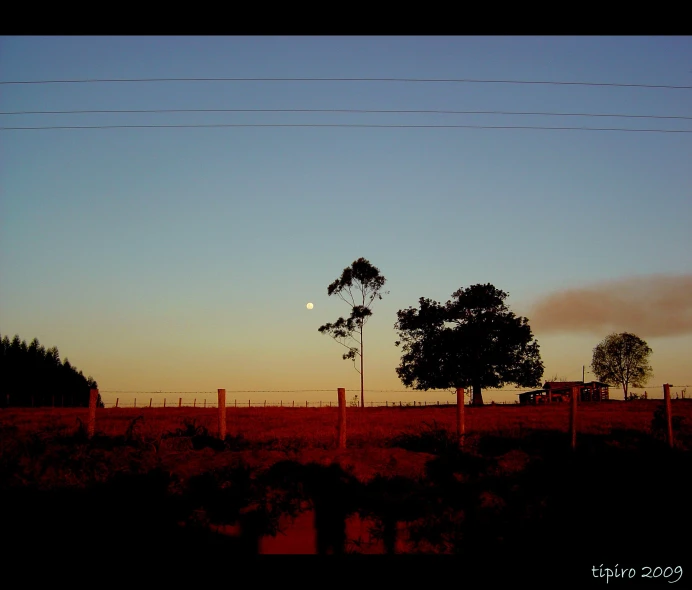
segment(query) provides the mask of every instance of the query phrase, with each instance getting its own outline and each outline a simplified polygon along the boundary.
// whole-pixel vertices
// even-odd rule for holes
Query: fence
[[[130,404],[123,404],[117,397],[115,402],[104,403],[104,408],[194,408],[209,409],[218,407],[217,403],[207,399],[195,400],[191,402],[185,402],[180,398],[172,404],[165,399],[161,402],[154,402],[152,397],[145,404],[138,403],[137,398]],[[295,400],[284,402],[242,400],[234,399],[226,404],[226,408],[323,408],[338,407],[338,402],[326,401],[308,401],[295,403]],[[431,401],[409,401],[405,402],[381,401],[365,402],[365,407],[382,407],[387,408],[410,407],[448,407],[457,406],[456,401],[449,402]],[[503,402],[491,402],[486,405],[518,405],[518,402],[511,403]],[[360,402],[358,405],[346,404],[351,407],[360,407]]]
[[[577,418],[579,405],[585,402],[579,402],[580,385],[573,385],[571,389],[569,423],[572,450],[576,450],[577,436]],[[346,396],[344,388],[337,388],[337,407],[339,408],[337,428],[338,434],[338,448],[346,448]],[[456,426],[459,447],[463,447],[466,434],[464,416],[464,388],[456,388]],[[670,448],[674,448],[670,385],[663,384],[663,393],[666,427],[666,439]],[[226,436],[226,389],[218,389],[217,393],[218,429],[219,438],[223,440]],[[96,410],[99,393],[98,389],[92,389],[90,393],[88,427],[88,432],[90,437],[94,436],[96,417]],[[178,407],[182,407],[182,398],[178,398]],[[149,407],[152,407],[153,397],[149,399]],[[248,407],[252,407],[252,401],[248,399]],[[234,407],[238,408],[236,399],[234,400]],[[443,404],[448,407],[453,404]],[[435,406],[440,407],[439,401]],[[328,407],[332,407],[330,401]],[[388,402],[384,402],[386,408]],[[296,407],[293,403],[291,407]]]

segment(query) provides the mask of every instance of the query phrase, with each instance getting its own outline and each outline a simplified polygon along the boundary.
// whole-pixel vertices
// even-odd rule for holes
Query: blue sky
[[[123,391],[308,390],[359,390],[359,376],[334,342],[316,328],[350,311],[342,301],[327,296],[327,286],[354,260],[363,256],[383,271],[390,294],[376,304],[366,330],[365,380],[366,390],[366,401],[438,399],[439,393],[405,392],[395,373],[401,352],[394,346],[396,311],[417,304],[419,296],[446,301],[457,288],[488,282],[509,293],[508,305],[531,320],[537,301],[563,289],[588,287],[608,289],[611,281],[634,280],[630,293],[644,292],[666,275],[675,277],[681,329],[667,333],[641,333],[636,315],[654,313],[649,302],[634,302],[633,320],[610,326],[585,322],[583,331],[537,322],[534,330],[546,367],[545,375],[579,379],[594,346],[612,330],[637,332],[653,347],[654,391],[663,383],[688,384],[692,381],[692,294],[687,286],[692,272],[692,133],[446,128],[229,127],[215,128],[1,130],[0,332],[53,346],[98,382],[106,402],[130,399]],[[692,86],[692,38],[680,37],[5,37],[0,40],[0,81],[126,78],[402,78],[549,81]],[[201,109],[330,109],[504,111],[644,115],[692,117],[692,89],[537,84],[298,81],[215,82],[211,81],[1,85],[1,111]],[[1,127],[76,125],[273,124],[336,124],[609,127],[692,131],[690,119],[416,113],[140,113],[0,115]],[[486,400],[514,401],[512,385],[486,395]],[[331,399],[328,393],[295,393],[296,399]],[[256,394],[267,400],[291,397],[288,393]]]

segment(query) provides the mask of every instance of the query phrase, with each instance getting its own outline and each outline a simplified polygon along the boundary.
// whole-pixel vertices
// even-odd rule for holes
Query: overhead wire
[[[171,113],[276,113],[330,113],[415,114],[465,114],[551,116],[587,117],[662,119],[692,120],[692,116],[639,115],[633,114],[549,112],[537,111],[489,111],[477,110],[405,109],[318,109],[314,108],[306,109],[237,109],[138,109],[70,110],[40,111],[0,111],[0,115],[39,115],[47,114],[51,115],[76,114],[138,114]]]
[[[453,125],[381,124],[311,124],[307,123],[291,124],[253,124],[172,124],[150,125],[87,125],[83,126],[73,125],[40,126],[26,127],[18,126],[0,127],[0,131],[21,130],[48,130],[107,129],[202,128],[321,128],[410,128],[443,129],[461,128],[468,129],[497,129],[510,130],[514,129],[531,130],[559,130],[582,131],[615,131],[649,133],[676,133],[681,134],[692,133],[692,130],[654,129],[617,128],[596,127],[534,126]]]
[[[196,77],[163,77],[161,78],[123,78],[77,79],[31,80],[20,80],[0,81],[0,85],[68,84],[101,83],[138,83],[145,82],[149,83],[170,82],[396,82],[419,83],[468,83],[493,84],[558,85],[606,87],[643,88],[658,89],[692,89],[690,85],[647,84],[602,82],[559,81],[523,80],[506,80],[459,78],[397,78],[375,77],[333,77],[325,78],[303,77]]]

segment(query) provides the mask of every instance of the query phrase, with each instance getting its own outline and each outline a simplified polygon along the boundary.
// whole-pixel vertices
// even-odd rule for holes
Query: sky
[[[227,389],[227,398],[273,402],[336,400],[337,387],[346,387],[348,400],[360,390],[360,377],[338,343],[317,328],[351,312],[342,300],[327,295],[327,287],[355,260],[364,256],[385,275],[388,294],[374,304],[365,331],[365,402],[450,400],[450,392],[406,390],[395,373],[401,356],[394,327],[398,310],[417,306],[420,296],[445,303],[457,289],[488,282],[507,293],[510,310],[529,319],[545,365],[544,378],[588,379],[593,348],[611,332],[633,331],[653,348],[649,396],[660,396],[665,382],[676,392],[692,380],[692,37],[163,37],[24,37],[0,37],[0,334],[58,347],[61,357],[97,380],[105,405],[138,399],[214,399],[218,387]],[[162,78],[284,78],[271,81],[154,81],[20,84],[9,82]],[[174,109],[236,109],[232,112],[12,114],[20,111],[169,110]],[[485,401],[514,403],[518,389],[510,383],[498,391],[485,390]],[[314,110],[490,111],[494,114],[319,112]],[[508,126],[652,129],[686,133],[567,129],[512,129]],[[385,78],[468,81],[328,81],[324,78]],[[9,127],[99,126],[91,129],[9,129]],[[591,82],[604,85],[525,83],[536,82]],[[198,125],[265,125],[203,128]],[[351,125],[343,127],[273,125]],[[682,86],[686,88],[606,85]]]

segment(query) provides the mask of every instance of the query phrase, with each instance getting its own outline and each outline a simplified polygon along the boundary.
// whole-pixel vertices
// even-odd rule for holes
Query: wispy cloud
[[[692,274],[677,275],[655,275],[627,278],[595,284],[581,288],[572,288],[550,294],[540,299],[534,304],[528,317],[534,333],[580,332],[604,335],[611,332],[630,332],[642,337],[660,337],[692,334]]]

